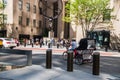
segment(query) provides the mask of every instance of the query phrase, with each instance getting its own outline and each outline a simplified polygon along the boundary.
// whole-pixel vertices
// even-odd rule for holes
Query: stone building
[[[4,19],[4,30],[6,30],[6,35],[4,36],[9,37],[11,37],[20,39],[21,38],[25,38],[29,39],[33,37],[34,36],[38,36],[36,35],[40,36],[42,33],[42,17],[40,13],[40,11],[38,5],[38,0],[6,0],[2,0],[2,2],[4,1],[5,5],[5,9],[3,9],[2,13],[5,14]]]
[[[65,6],[67,2],[67,0],[4,0],[6,4],[6,6],[2,13],[6,14],[5,20],[4,23],[7,26],[3,29],[8,31],[7,32],[6,36],[9,37],[20,38],[18,39],[27,37],[28,38],[39,37],[43,36],[44,37],[49,37],[49,30],[50,22],[50,18],[56,16],[61,8],[62,12],[62,13],[53,20],[52,29],[53,27],[54,36],[52,37],[57,38],[62,38],[69,39],[76,38],[77,41],[79,41],[82,37],[81,29],[80,26],[76,26],[74,23],[70,23],[64,22],[63,23],[62,18],[65,14]],[[110,34],[110,42],[114,44],[115,43],[119,43],[120,31],[119,25],[120,23],[120,0],[110,0],[110,5],[112,9],[113,7],[113,12],[110,14],[112,15],[111,19],[111,23],[110,24],[106,24],[100,23],[102,24],[98,25],[94,31],[95,33],[100,33],[105,30],[106,32],[107,30]],[[61,5],[59,1],[62,1],[62,3]],[[113,39],[117,39],[117,41],[115,40]],[[98,34],[96,35],[100,36]],[[1,31],[0,33],[1,35]]]
[[[120,27],[119,29],[120,21],[120,0],[110,0],[110,9],[113,9],[112,13],[109,15],[111,16],[109,22],[101,23],[98,25],[96,27],[92,33],[92,38],[93,38],[95,34],[96,36],[96,41],[97,39],[96,43],[97,41],[97,46],[100,46],[100,42],[99,38],[101,35],[101,33],[103,38],[102,42],[104,43],[104,39],[105,41],[106,37],[110,39],[108,40],[110,47],[113,49],[117,49],[117,46],[119,46],[118,44],[116,47],[116,44],[120,43]],[[82,38],[83,38],[82,34],[82,30],[80,26],[75,25],[75,23],[73,22],[71,23],[63,23],[63,36],[61,37],[66,38],[70,38],[68,39],[76,38],[77,42]],[[67,1],[65,0],[63,0],[63,1],[64,7]],[[65,14],[64,10],[65,11],[63,7],[63,11],[62,17],[63,16],[65,15],[64,12]]]
[[[49,29],[50,23],[49,19],[48,17],[51,17],[55,16],[60,12],[56,12],[58,11],[62,8],[62,4],[59,4],[61,0],[0,0],[3,4],[4,1],[5,5],[5,8],[0,12],[4,14],[5,14],[4,17],[3,24],[4,22],[4,29],[2,28],[0,32],[1,36],[17,38],[19,39],[24,38],[31,39],[29,38],[44,37],[48,37],[49,35]],[[53,27],[54,33],[54,37],[57,38],[62,36],[63,34],[62,25],[60,25],[64,22],[61,20],[63,15],[59,14],[56,19],[55,18],[52,25]]]

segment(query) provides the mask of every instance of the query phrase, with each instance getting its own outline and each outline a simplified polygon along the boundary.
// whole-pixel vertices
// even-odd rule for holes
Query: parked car
[[[0,38],[0,48],[8,48],[12,49],[18,45],[16,44],[14,39],[12,38]]]

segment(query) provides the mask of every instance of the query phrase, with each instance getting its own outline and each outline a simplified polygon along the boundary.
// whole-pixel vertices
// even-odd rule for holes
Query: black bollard
[[[67,71],[68,71],[72,72],[73,70],[73,51],[68,51],[67,62]]]
[[[51,66],[52,62],[52,50],[50,49],[49,48],[46,52],[46,67],[47,69],[51,69],[51,68],[52,64]]]
[[[93,75],[99,75],[99,71],[100,63],[100,53],[99,52],[95,52],[93,55]]]

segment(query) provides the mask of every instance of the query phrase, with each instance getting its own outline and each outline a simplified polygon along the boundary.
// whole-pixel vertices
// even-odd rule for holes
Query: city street
[[[102,73],[109,74],[113,76],[118,77],[118,80],[120,80],[120,53],[116,52],[110,52],[98,51],[96,52],[100,52],[100,73]],[[24,46],[15,48],[16,49],[28,50],[32,50],[32,53],[33,65],[42,65],[40,66],[45,67],[46,63],[46,53],[47,47],[40,48],[38,47],[33,47],[35,48],[29,47],[22,47]],[[52,67],[58,67],[64,70],[67,70],[67,61],[63,60],[62,57],[62,52],[66,50],[64,49],[62,49],[52,48],[53,52],[52,50]],[[7,55],[5,56],[1,56],[0,61],[1,62],[5,62],[12,63],[18,65],[25,65],[26,61],[26,56],[20,55]],[[85,63],[87,64],[80,65],[74,64],[74,70],[78,70],[86,72],[92,74],[92,63]],[[107,79],[110,80],[112,79]]]

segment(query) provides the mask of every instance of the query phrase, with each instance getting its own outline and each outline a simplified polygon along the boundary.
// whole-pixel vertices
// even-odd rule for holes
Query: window
[[[33,12],[36,13],[36,6],[34,4],[33,8]]]
[[[103,13],[103,21],[110,21],[111,17],[110,13],[111,15],[111,9],[106,9]]]
[[[30,20],[29,18],[26,18],[26,26],[29,26]]]
[[[36,27],[36,20],[34,18],[33,22],[33,26]]]
[[[39,8],[39,13],[42,14],[42,8]]]
[[[7,4],[7,0],[3,0],[4,5],[6,6]]]
[[[4,20],[4,23],[7,24],[7,15],[3,15],[4,17],[3,16]]]
[[[2,24],[3,25],[7,23],[7,15],[6,14],[2,15],[4,14],[0,14],[0,20],[1,18],[0,22],[0,26]]]
[[[39,20],[39,28],[41,28],[42,22],[43,21]]]
[[[22,16],[19,16],[19,25],[22,25]]]
[[[19,10],[22,10],[22,6],[23,4],[22,0],[19,0],[18,4],[19,8]]]
[[[27,11],[30,11],[30,3],[26,3],[26,7]]]

